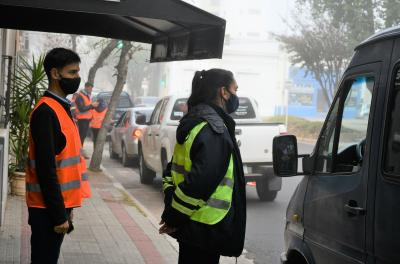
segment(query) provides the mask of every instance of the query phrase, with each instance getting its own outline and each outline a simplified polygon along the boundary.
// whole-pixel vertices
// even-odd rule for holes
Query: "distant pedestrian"
[[[73,208],[81,206],[83,199],[91,196],[85,161],[80,154],[81,144],[77,126],[73,120],[70,110],[70,101],[66,100],[66,95],[75,93],[79,87],[80,79],[79,70],[80,58],[75,52],[62,48],[55,48],[48,52],[44,60],[44,68],[49,80],[49,87],[35,107],[30,118],[29,149],[29,161],[26,173],[26,199],[29,215],[29,224],[31,228],[31,264],[56,264],[59,256],[61,246],[65,233],[72,231]]]
[[[177,239],[179,243],[179,264],[218,263],[221,255],[237,257],[241,255],[244,245],[246,218],[246,205],[245,182],[240,153],[235,137],[235,122],[229,114],[234,112],[239,107],[239,102],[236,92],[238,87],[233,75],[230,71],[219,69],[213,69],[206,71],[196,72],[192,82],[192,93],[188,101],[188,112],[181,120],[176,133],[177,143],[175,147],[172,160],[163,175],[163,186],[165,197],[165,208],[162,215],[161,226],[159,232],[169,234]]]
[[[72,116],[74,121],[77,122],[76,115],[76,101],[75,103],[77,96],[78,98],[78,93],[74,93],[72,96],[71,101],[71,108],[70,108]]]
[[[78,122],[79,132],[82,145],[83,146],[89,127],[90,122],[92,118],[92,111],[89,111],[97,107],[98,103],[96,102],[92,104],[91,95],[92,90],[94,85],[88,82],[86,83],[85,84],[84,89],[79,92],[77,97],[75,101],[76,107],[76,118]],[[86,154],[85,157],[87,157]]]
[[[98,106],[90,111],[92,111],[92,119],[90,123],[91,131],[92,129],[93,139],[93,143],[95,144],[97,140],[98,133],[101,127],[105,117],[108,108],[105,100],[101,98],[97,99]]]

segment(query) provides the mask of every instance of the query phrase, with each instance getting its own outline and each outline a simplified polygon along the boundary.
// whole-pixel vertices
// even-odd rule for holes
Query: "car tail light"
[[[135,138],[140,138],[140,137],[142,134],[142,130],[140,129],[135,129],[134,131],[133,129],[132,136]]]

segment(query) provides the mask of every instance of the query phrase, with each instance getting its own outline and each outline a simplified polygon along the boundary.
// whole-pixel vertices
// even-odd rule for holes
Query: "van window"
[[[243,97],[239,97],[239,106],[236,112],[232,113],[231,116],[235,119],[251,119],[256,117],[255,111],[249,98]]]
[[[356,172],[361,168],[363,155],[364,155],[368,124],[368,119],[370,110],[373,86],[374,86],[374,78],[369,76],[359,76],[345,82],[345,86],[340,96],[336,101],[320,139],[319,144],[316,166],[316,171],[324,173],[339,172]]]
[[[400,177],[400,114],[400,67],[395,72],[394,81],[391,86],[390,98],[389,103],[386,126],[385,158],[384,163],[384,172],[390,176],[397,176],[393,179],[400,180],[399,175]]]

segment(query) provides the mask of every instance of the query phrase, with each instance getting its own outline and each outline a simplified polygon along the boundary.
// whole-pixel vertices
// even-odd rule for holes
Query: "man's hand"
[[[168,226],[162,219],[161,222],[158,224],[162,225],[159,230],[159,234],[170,234],[176,232],[177,230],[176,228]]]
[[[92,105],[95,109],[99,104],[99,102],[96,102],[92,103]]]
[[[67,220],[66,222],[65,222],[62,224],[54,227],[54,231],[59,234],[60,234],[64,233],[63,234],[67,233],[67,232],[69,228],[69,224]]]

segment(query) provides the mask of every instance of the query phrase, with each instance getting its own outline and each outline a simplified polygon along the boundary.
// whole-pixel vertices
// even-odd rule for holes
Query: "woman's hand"
[[[166,224],[162,219],[159,224],[162,225],[159,230],[159,234],[170,234],[176,232],[177,228],[171,227]]]

